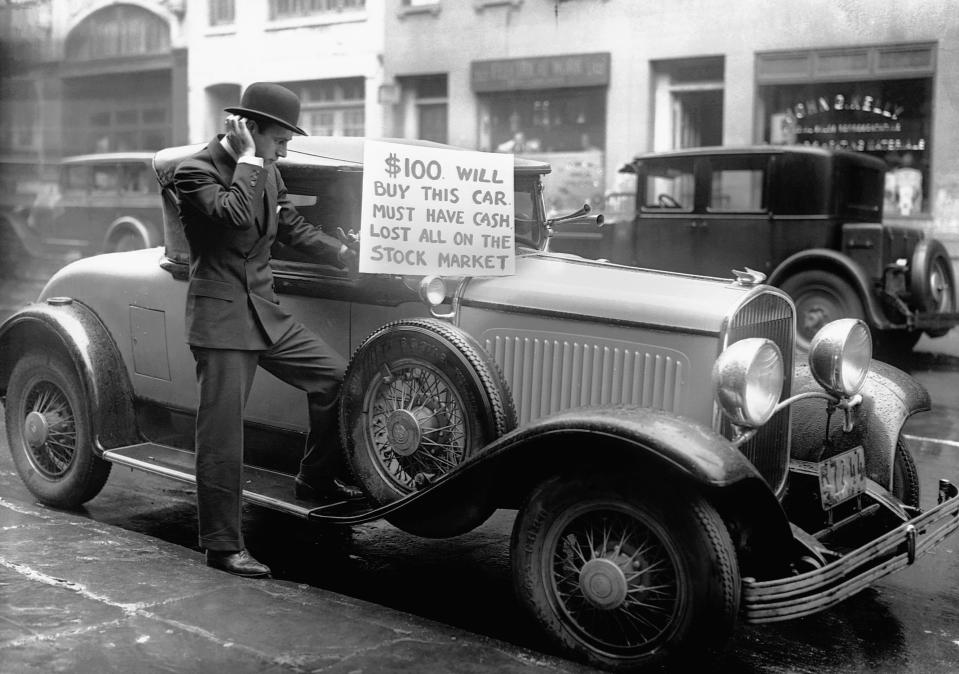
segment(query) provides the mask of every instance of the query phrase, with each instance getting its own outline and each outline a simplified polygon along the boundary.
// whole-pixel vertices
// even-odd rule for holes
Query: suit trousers
[[[316,485],[335,477],[340,461],[335,427],[337,398],[346,367],[344,359],[318,337],[297,322],[281,338],[265,350],[239,350],[190,347],[196,363],[199,397],[196,427],[196,465],[199,544],[203,549],[228,552],[244,549],[241,522],[243,471],[244,411],[257,367],[262,367],[281,380],[306,392],[308,399],[310,430],[304,455],[300,465],[300,477]]]

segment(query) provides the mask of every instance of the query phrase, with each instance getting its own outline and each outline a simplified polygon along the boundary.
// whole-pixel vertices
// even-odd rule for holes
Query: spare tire
[[[432,319],[409,319],[388,324],[371,334],[356,351],[345,374],[340,403],[340,433],[346,461],[359,485],[375,505],[385,505],[425,487],[516,426],[516,415],[510,391],[495,361],[470,335],[447,323]],[[469,530],[491,515],[492,509],[484,507],[468,516],[451,513],[427,535],[451,535],[454,530]]]
[[[913,308],[919,311],[929,311],[938,313],[955,311],[956,302],[955,295],[955,281],[951,262],[948,253],[942,243],[936,239],[923,239],[917,245],[913,253],[910,271],[910,292],[912,299]],[[939,336],[945,332],[929,332],[933,336]]]

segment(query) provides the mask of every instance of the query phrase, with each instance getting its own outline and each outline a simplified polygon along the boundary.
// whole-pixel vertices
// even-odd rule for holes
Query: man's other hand
[[[342,228],[337,227],[336,232],[336,236],[341,243],[341,247],[338,256],[341,263],[348,269],[352,271],[358,270],[359,239],[359,235],[352,229],[345,233]]]

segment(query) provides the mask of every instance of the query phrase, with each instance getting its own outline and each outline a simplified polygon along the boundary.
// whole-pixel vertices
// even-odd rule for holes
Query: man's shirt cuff
[[[237,163],[246,163],[254,165],[260,168],[264,168],[264,163],[262,158],[255,156],[242,156],[237,159]]]

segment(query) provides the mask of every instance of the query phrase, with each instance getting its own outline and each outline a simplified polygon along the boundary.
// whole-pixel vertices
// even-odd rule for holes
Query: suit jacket
[[[271,265],[271,247],[276,240],[310,254],[317,262],[336,263],[341,243],[304,220],[289,201],[284,183],[275,164],[261,168],[247,163],[237,163],[221,145],[219,136],[196,155],[180,164],[174,175],[174,185],[179,198],[180,217],[190,249],[190,276],[186,306],[186,339],[191,346],[249,350],[264,349],[277,340],[293,325],[294,319],[279,303],[275,293]]]

